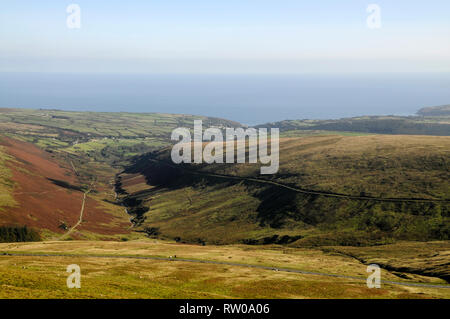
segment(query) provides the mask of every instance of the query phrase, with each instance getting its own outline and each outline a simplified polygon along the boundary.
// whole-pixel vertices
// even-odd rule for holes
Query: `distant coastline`
[[[385,115],[414,116],[419,108],[432,105],[442,105],[450,102],[450,74],[445,73],[411,74],[354,74],[340,75],[336,74],[284,75],[182,75],[104,74],[30,73],[0,73],[0,107],[19,108],[44,108],[76,111],[158,113],[190,114],[224,118],[251,125],[293,119],[337,119],[368,115]]]

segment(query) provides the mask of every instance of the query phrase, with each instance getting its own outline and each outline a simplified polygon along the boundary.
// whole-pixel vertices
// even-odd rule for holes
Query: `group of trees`
[[[30,229],[25,226],[21,227],[22,226],[0,226],[0,242],[18,242],[37,241],[41,240],[40,236],[38,232],[32,229]]]

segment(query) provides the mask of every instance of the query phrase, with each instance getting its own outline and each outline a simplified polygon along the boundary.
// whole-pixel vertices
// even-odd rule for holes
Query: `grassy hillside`
[[[12,196],[12,192],[14,185],[12,178],[11,170],[6,166],[6,162],[12,160],[12,157],[8,155],[5,151],[5,147],[0,145],[0,211],[4,210],[8,208],[16,206],[16,202]]]
[[[444,137],[374,135],[376,136],[320,136],[282,139],[280,146],[280,170],[276,175],[259,176],[259,165],[239,164],[190,165],[176,166],[171,163],[168,151],[154,152],[142,157],[120,177],[117,184],[124,202],[135,217],[134,222],[137,229],[150,235],[190,242],[224,243],[241,242],[253,244],[274,243],[297,245],[366,245],[386,243],[399,239],[413,240],[450,239],[449,220],[450,174],[448,161],[450,157],[450,138]]]

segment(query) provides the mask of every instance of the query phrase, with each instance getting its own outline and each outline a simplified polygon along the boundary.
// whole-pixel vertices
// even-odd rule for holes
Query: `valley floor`
[[[366,287],[367,266],[354,257],[358,253],[369,259],[369,253],[375,256],[373,251],[355,247],[351,250],[340,252],[332,247],[324,249],[290,248],[276,245],[264,246],[231,245],[223,246],[206,246],[182,244],[149,239],[123,242],[101,241],[54,241],[30,243],[14,243],[0,244],[0,298],[450,298],[450,285],[440,278],[383,270],[381,274],[382,285],[380,289],[370,289]],[[390,256],[396,256],[395,263],[407,265],[411,256],[406,255],[403,261],[399,260],[398,250],[406,250],[404,244],[377,247],[378,255],[382,254],[384,264],[389,264]],[[81,289],[68,289],[66,285],[67,274],[66,267],[75,263],[81,267]],[[421,259],[426,265],[428,256],[427,243],[415,243],[414,248],[415,264]],[[433,242],[432,247],[435,254],[446,257],[450,247],[448,242]],[[422,254],[416,254],[421,249]]]

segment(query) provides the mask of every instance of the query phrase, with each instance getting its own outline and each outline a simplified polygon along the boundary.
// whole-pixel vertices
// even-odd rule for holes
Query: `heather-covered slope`
[[[2,176],[2,184],[8,186],[3,193],[0,210],[0,225],[25,225],[40,231],[44,237],[57,238],[66,232],[80,220],[80,212],[83,207],[84,213],[82,226],[76,229],[73,234],[75,238],[84,238],[91,233],[102,236],[128,233],[129,224],[126,213],[121,209],[100,200],[95,194],[84,196],[87,191],[86,186],[80,183],[74,170],[69,163],[65,163],[54,155],[44,151],[29,143],[8,138],[2,136],[0,143],[5,158],[1,167],[7,174]]]

